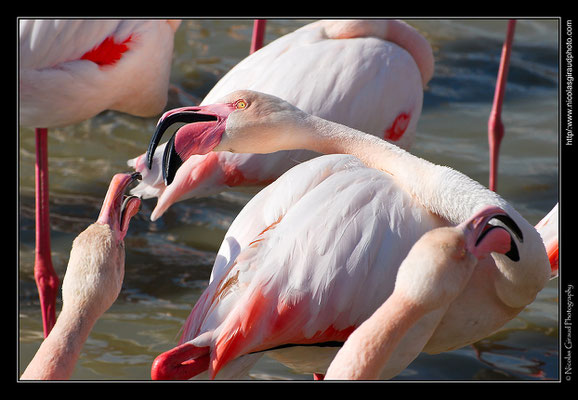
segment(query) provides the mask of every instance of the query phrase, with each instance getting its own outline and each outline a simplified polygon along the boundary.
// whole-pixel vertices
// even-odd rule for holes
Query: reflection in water
[[[185,201],[172,206],[161,219],[152,223],[149,219],[155,200],[144,201],[141,211],[132,221],[125,243],[127,251],[125,281],[117,302],[97,323],[83,351],[72,379],[101,380],[149,380],[152,360],[177,342],[182,324],[207,284],[216,253],[228,227],[250,196],[242,193],[227,193],[209,198]],[[435,49],[436,72],[425,93],[424,106],[413,153],[433,162],[450,166],[485,184],[488,180],[487,125],[506,21],[474,20],[417,20],[409,22],[424,33]],[[506,132],[501,151],[498,191],[532,223],[537,223],[557,202],[557,90],[558,62],[556,21],[522,20],[517,24],[503,116]],[[94,118],[76,125],[52,130],[49,135],[49,152],[53,265],[60,278],[64,275],[72,240],[97,218],[110,178],[116,173],[128,171],[126,160],[144,153],[158,118],[143,119],[113,112],[105,112]],[[557,280],[553,280],[540,294],[534,303],[496,334],[473,345],[439,355],[422,354],[396,380],[478,380],[557,379]],[[183,22],[176,37],[169,108],[198,103],[223,74],[248,54],[252,20],[192,20]],[[30,129],[20,129],[19,165],[20,203],[19,292],[20,374],[42,341],[41,316],[33,277],[34,241],[34,134]],[[251,379],[313,379],[307,375],[299,375],[268,357],[262,357],[251,373]],[[266,42],[309,22],[297,20],[273,20],[268,23]]]

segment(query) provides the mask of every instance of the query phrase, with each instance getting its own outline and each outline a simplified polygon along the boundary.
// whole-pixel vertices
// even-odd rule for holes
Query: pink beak
[[[522,243],[523,236],[521,231],[512,219],[501,208],[493,206],[488,206],[479,211],[466,221],[457,226],[464,231],[466,239],[466,247],[473,255],[480,259],[486,256],[491,252],[495,252],[504,254],[514,261],[519,261],[519,256],[517,247],[509,231],[503,227],[489,224],[489,220],[497,219],[503,222]]]
[[[200,155],[207,154],[220,143],[222,136],[225,131],[228,116],[235,109],[233,104],[213,104],[205,106],[184,107],[168,111],[159,120],[156,130],[151,139],[147,152],[147,161],[149,169],[152,168],[153,155],[165,131],[175,123],[185,123],[185,125],[179,128],[168,142],[163,155],[162,168],[163,178],[167,187],[173,180],[176,172],[185,161],[193,155]]]
[[[466,238],[466,247],[476,258],[480,259],[492,252],[504,254],[513,261],[517,261],[521,258],[518,253],[518,249],[510,232],[501,226],[493,225],[489,224],[490,220],[497,219],[503,222],[522,243],[523,237],[522,232],[513,219],[508,216],[505,211],[498,207],[488,206],[479,211],[466,221],[457,226],[462,229]]]
[[[112,230],[118,234],[119,240],[123,240],[127,232],[130,219],[138,212],[141,201],[137,196],[124,196],[124,193],[130,184],[137,179],[140,179],[140,174],[136,172],[132,174],[116,174],[112,179],[110,184],[98,218],[97,223],[109,225]]]

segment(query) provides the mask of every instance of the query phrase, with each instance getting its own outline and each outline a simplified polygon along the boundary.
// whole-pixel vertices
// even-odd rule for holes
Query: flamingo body
[[[312,23],[278,39],[244,59],[224,76],[207,95],[201,104],[210,104],[231,91],[239,89],[250,89],[278,96],[312,114],[368,132],[407,148],[413,143],[423,100],[423,89],[433,73],[433,53],[427,41],[413,28],[399,21],[377,20],[355,21],[335,20]],[[193,197],[215,194],[230,188],[259,188],[271,182],[293,166],[319,154],[305,150],[282,151],[274,154],[243,154],[217,153],[213,155],[198,155],[188,159],[169,186],[165,186],[159,166],[165,146],[160,146],[154,156],[157,161],[148,170],[144,155],[128,162],[143,175],[143,180],[132,192],[145,198],[158,197],[158,203],[150,218],[155,221],[174,202]]]
[[[160,113],[166,104],[170,71],[170,61],[172,57],[174,32],[179,25],[179,21],[151,20],[105,20],[97,19],[75,20],[34,20],[22,19],[20,23],[20,58],[19,73],[20,123],[25,126],[49,128],[71,124],[90,118],[107,109],[120,111],[140,116],[150,116]]]
[[[218,339],[234,331],[236,326],[247,324],[256,335],[239,335],[228,340],[243,353],[273,348],[286,343],[303,344],[344,340],[353,328],[359,325],[391,292],[397,268],[409,250],[410,244],[428,230],[438,226],[441,221],[417,208],[410,196],[400,195],[395,184],[378,171],[366,168],[355,157],[335,155],[320,157],[292,169],[257,195],[235,220],[225,238],[213,270],[205,308],[195,309],[184,328],[182,342],[193,339],[203,332],[215,332],[213,339],[223,345]],[[307,349],[305,359],[300,358],[301,349],[275,351],[274,357],[305,372],[323,372],[336,349],[320,351],[325,357],[313,356],[317,349]],[[258,210],[265,210],[262,220],[254,220]],[[227,354],[218,363],[227,364]],[[272,310],[284,310],[278,315],[271,314]],[[228,315],[225,321],[218,319],[219,315]],[[406,221],[402,228],[398,221]],[[361,289],[365,295],[358,296]]]
[[[444,224],[440,219],[422,210],[411,197],[400,191],[395,182],[382,172],[367,168],[357,158],[347,155],[330,155],[319,157],[294,167],[256,195],[237,216],[227,233],[216,258],[209,286],[196,305],[184,326],[180,343],[191,342],[197,347],[234,348],[213,360],[212,371],[225,367],[219,378],[237,378],[258,360],[260,354],[249,357],[250,361],[228,364],[240,352],[244,354],[274,348],[281,345],[341,342],[387,298],[393,289],[398,266],[416,240],[427,231]],[[266,352],[272,357],[300,372],[324,372],[339,347],[292,347]],[[243,325],[250,326],[250,334],[245,333],[223,339]],[[277,316],[274,310],[283,310]]]

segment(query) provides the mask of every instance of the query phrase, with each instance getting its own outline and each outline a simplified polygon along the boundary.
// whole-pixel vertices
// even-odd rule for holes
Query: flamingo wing
[[[184,327],[181,343],[189,342],[198,347],[210,347],[210,370],[213,377],[225,364],[243,355],[294,345],[306,345],[330,342],[341,342],[387,298],[393,289],[397,268],[417,238],[426,231],[440,224],[439,220],[418,207],[411,197],[400,191],[394,181],[385,173],[368,168],[352,156],[332,155],[318,158],[295,167],[252,199],[235,220],[225,238],[215,263],[209,287],[196,304]]]

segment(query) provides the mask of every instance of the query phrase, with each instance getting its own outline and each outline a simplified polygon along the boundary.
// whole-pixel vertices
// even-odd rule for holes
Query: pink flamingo
[[[278,96],[312,114],[359,129],[387,139],[404,148],[409,148],[413,142],[423,100],[423,89],[433,74],[434,62],[431,46],[417,30],[401,21],[391,20],[327,20],[314,22],[276,40],[244,59],[224,76],[207,95],[201,104],[210,104],[231,91],[239,89],[252,89]],[[129,161],[130,165],[143,175],[143,181],[131,192],[145,198],[158,197],[157,204],[151,215],[151,220],[156,220],[176,201],[214,194],[231,188],[244,189],[259,189],[273,181],[284,172],[295,165],[318,154],[304,150],[285,151],[272,154],[247,154],[213,153],[190,157],[167,187],[160,166],[165,145],[161,145],[154,154],[155,162],[142,155]]]
[[[34,272],[39,292],[45,338],[55,324],[55,302],[59,279],[52,266],[50,236],[47,137],[48,128],[72,124],[90,118],[107,109],[115,110],[141,116],[151,116],[159,114],[166,105],[174,34],[181,21],[172,20],[114,20],[92,19],[81,20],[21,19],[19,27],[19,74],[20,124],[36,129],[36,250]]]
[[[476,240],[472,228],[473,224],[465,222],[454,228],[438,228],[426,233],[412,248],[400,266],[393,294],[380,307],[349,336],[331,364],[324,378],[328,380],[342,379],[353,380],[377,379],[392,352],[415,320],[421,318],[433,309],[445,306],[455,299],[471,275],[477,259],[487,256],[490,251],[500,252],[497,246],[510,244],[499,242],[499,237],[486,248],[476,247],[471,252],[466,244]],[[551,267],[551,279],[557,277],[558,269],[558,204],[536,226],[544,241]],[[426,278],[415,281],[414,273]],[[412,294],[417,300],[408,299],[407,293]],[[470,222],[476,222],[479,217],[474,216]],[[427,283],[426,287],[420,287],[418,283]],[[465,256],[469,253],[476,257]],[[429,295],[424,299],[424,292]]]
[[[479,261],[460,294],[444,306],[428,313],[412,325],[390,355],[379,378],[393,377],[402,370],[422,351],[435,354],[472,343],[492,333],[531,303],[550,277],[551,269],[541,235],[514,208],[497,194],[453,169],[430,163],[372,135],[311,115],[274,96],[250,91],[237,91],[210,105],[177,109],[163,114],[151,143],[157,143],[168,127],[176,122],[184,123],[169,141],[163,168],[171,178],[189,156],[215,151],[254,152],[264,153],[304,148],[328,155],[297,165],[255,196],[238,215],[226,235],[213,268],[209,286],[197,302],[185,324],[179,346],[157,357],[151,370],[154,379],[186,379],[206,371],[210,378],[233,378],[242,376],[264,352],[285,364],[304,372],[324,374],[340,346],[393,292],[399,267],[412,247],[426,232],[439,227],[460,225],[488,206],[500,208],[504,213],[489,213],[499,221],[489,224],[477,241],[478,246],[493,237],[507,235],[511,247],[503,254],[494,253]],[[419,281],[420,274],[414,276],[416,286],[437,293],[439,288]]]
[[[140,199],[133,196],[123,199],[123,194],[130,183],[139,177],[137,173],[131,175],[125,174],[116,174],[112,179],[97,221],[76,237],[73,244],[62,288],[63,307],[55,324],[20,378],[24,380],[67,380],[73,372],[83,345],[87,339],[94,324],[112,305],[120,292],[124,276],[125,254],[123,241],[128,229],[130,219],[137,213],[140,206]]]
[[[488,123],[488,135],[490,155],[490,166],[489,187],[491,191],[496,191],[497,187],[497,181],[498,161],[500,145],[504,134],[504,128],[501,117],[502,108],[506,85],[511,51],[515,28],[516,20],[510,20],[508,24],[506,36],[502,51],[493,103]]]

